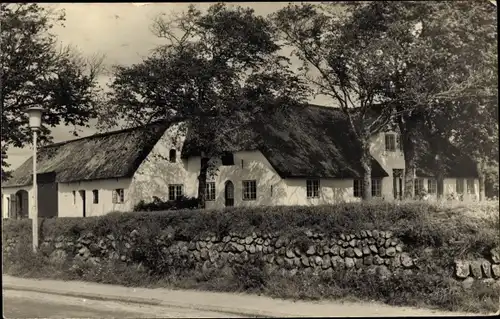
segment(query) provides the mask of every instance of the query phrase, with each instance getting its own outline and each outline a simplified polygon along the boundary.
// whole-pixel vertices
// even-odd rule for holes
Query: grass
[[[51,264],[45,255],[33,253],[29,242],[24,242],[14,253],[4,260],[4,273],[16,276],[88,281],[129,286],[181,288],[231,292],[248,292],[283,298],[315,300],[323,299],[381,301],[391,305],[402,305],[442,309],[456,311],[489,313],[497,310],[500,293],[499,289],[482,282],[475,282],[471,288],[465,289],[456,281],[451,278],[453,261],[458,258],[474,258],[482,256],[492,248],[499,245],[499,231],[498,202],[478,203],[471,205],[460,203],[448,203],[432,204],[417,202],[395,204],[375,202],[316,207],[237,208],[228,210],[133,213],[113,213],[106,216],[94,218],[64,218],[41,221],[40,237],[56,237],[61,234],[76,238],[90,230],[97,236],[113,233],[117,237],[126,235],[136,228],[140,234],[156,235],[169,226],[175,229],[174,240],[189,240],[209,233],[224,236],[231,232],[239,232],[244,234],[278,232],[284,236],[296,238],[301,231],[308,229],[334,236],[362,229],[391,230],[406,243],[405,250],[419,255],[421,264],[429,266],[417,274],[396,274],[390,279],[384,279],[367,273],[347,272],[334,273],[331,277],[298,274],[292,277],[276,272],[265,271],[265,266],[259,263],[215,269],[201,270],[176,259],[173,265],[167,267],[156,258],[153,246],[143,246],[148,256],[137,257],[135,264],[111,261],[96,265],[89,262],[78,262],[68,261],[62,264]],[[4,221],[4,243],[9,234],[29,237],[31,233],[29,221]],[[432,248],[434,252],[425,254],[425,248]]]

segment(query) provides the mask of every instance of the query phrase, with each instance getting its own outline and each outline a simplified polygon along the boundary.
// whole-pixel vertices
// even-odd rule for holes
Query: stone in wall
[[[491,268],[491,264],[487,260],[483,260],[481,263],[482,268],[485,278],[490,278],[492,277]]]
[[[496,247],[490,250],[490,252],[492,261],[496,264],[500,264],[500,247]]]
[[[492,266],[491,264],[491,269],[493,277],[496,278],[500,278],[500,265],[493,264]]]
[[[483,278],[482,271],[482,265],[481,261],[479,261],[475,260],[470,263],[471,272],[474,278],[478,279],[482,279]]]

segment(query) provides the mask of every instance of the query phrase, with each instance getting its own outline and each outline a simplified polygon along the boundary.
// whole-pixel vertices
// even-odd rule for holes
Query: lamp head
[[[37,130],[40,128],[42,115],[44,110],[40,107],[33,107],[26,110],[26,111],[29,117],[29,127],[33,130]]]

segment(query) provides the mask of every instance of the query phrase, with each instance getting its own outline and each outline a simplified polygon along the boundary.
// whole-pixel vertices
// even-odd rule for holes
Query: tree
[[[375,108],[378,104],[380,92],[387,83],[390,65],[380,58],[380,52],[391,45],[391,39],[372,41],[371,36],[368,32],[363,33],[357,32],[357,25],[367,21],[360,21],[352,11],[351,7],[338,5],[334,8],[328,5],[314,5],[308,4],[296,5],[292,4],[270,16],[279,31],[285,44],[294,48],[293,52],[302,62],[302,75],[316,88],[318,93],[330,97],[333,103],[338,105],[346,116],[350,124],[351,132],[360,143],[362,148],[360,159],[363,169],[363,200],[371,199],[371,165],[370,142],[371,137],[384,129],[391,120],[393,108],[389,107],[377,107],[379,113],[375,115]]]
[[[381,93],[384,102],[394,107],[395,120],[402,135],[406,168],[405,181],[405,197],[412,197],[415,165],[418,157],[415,144],[427,130],[426,137],[439,136],[447,140],[455,136],[455,143],[474,157],[480,167],[488,148],[478,149],[479,132],[492,132],[492,122],[484,118],[485,112],[478,108],[480,100],[491,100],[497,87],[497,65],[496,12],[495,8],[485,2],[458,2],[454,1],[426,2],[409,1],[401,2],[371,1],[373,2],[351,2],[351,10],[356,18],[356,32],[372,36],[372,41],[393,41],[393,45],[382,50],[380,58],[393,64],[393,68],[387,68],[390,77]],[[437,169],[438,181],[442,181],[442,170]],[[477,119],[481,124],[471,125],[470,119]],[[469,124],[466,124],[463,114],[467,114]],[[434,145],[434,151],[438,151],[440,145]],[[476,138],[475,143],[471,139],[472,135]]]
[[[1,165],[2,169],[1,174],[1,181],[5,181],[9,179],[11,175],[12,174],[4,169],[7,168],[10,166],[5,160],[7,157],[7,148],[4,146],[2,146],[1,149]]]
[[[144,125],[156,121],[181,122],[186,124],[179,127],[184,135],[190,126],[204,133],[196,136],[202,159],[199,177],[198,195],[200,206],[204,207],[207,174],[214,173],[214,161],[227,151],[225,141],[228,137],[241,134],[237,127],[252,122],[256,114],[276,110],[282,105],[299,101],[304,96],[305,88],[287,67],[288,61],[276,54],[280,48],[274,41],[273,31],[264,18],[255,15],[252,9],[215,4],[204,14],[191,5],[188,11],[172,19],[161,15],[154,20],[152,30],[157,36],[165,39],[167,43],[157,49],[140,63],[130,66],[115,66],[109,97],[109,107],[102,119],[105,127],[112,126],[118,118],[128,126]]]
[[[53,25],[64,22],[64,13],[48,10],[36,4],[11,4],[1,3],[0,7],[1,39],[0,61],[1,67],[0,79],[2,84],[0,99],[2,122],[2,179],[8,175],[4,172],[6,152],[9,147],[22,147],[31,142],[31,134],[28,125],[28,116],[24,113],[27,108],[35,106],[44,107],[43,124],[40,133],[40,142],[45,143],[51,140],[49,127],[53,127],[61,123],[68,125],[86,125],[89,119],[95,116],[94,107],[94,95],[98,90],[96,80],[104,57],[96,56],[86,59],[70,47],[58,47],[56,37],[50,33]]]
[[[432,113],[426,114],[426,120],[427,130],[431,132],[431,137],[436,136],[448,140],[467,154],[475,162],[479,177],[479,200],[485,199],[485,181],[491,179],[492,171],[492,167],[495,167],[498,172],[499,155],[498,146],[498,109],[497,98],[495,98],[468,99],[435,105]],[[434,151],[438,150],[439,146],[435,144]]]

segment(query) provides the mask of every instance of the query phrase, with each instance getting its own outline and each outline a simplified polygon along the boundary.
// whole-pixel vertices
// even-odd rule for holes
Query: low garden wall
[[[408,272],[417,271],[424,266],[420,264],[417,256],[405,250],[405,244],[390,231],[364,230],[349,234],[342,234],[337,238],[326,238],[323,234],[305,231],[303,239],[295,240],[276,234],[232,234],[221,238],[213,235],[191,241],[174,241],[175,229],[169,228],[161,235],[156,237],[153,243],[160,252],[159,257],[164,259],[166,265],[181,264],[190,265],[198,269],[221,268],[235,264],[263,262],[267,265],[269,270],[278,270],[293,277],[299,270],[308,273],[330,273],[350,269],[368,269],[382,276],[388,276],[394,271],[404,270]],[[128,263],[141,260],[136,256],[144,244],[137,229],[126,235],[116,237],[112,234],[100,237],[89,231],[76,238],[62,235],[43,239],[40,245],[40,251],[54,263],[62,263],[67,260],[86,261],[96,264],[110,260],[118,260]],[[484,259],[474,260],[455,260],[455,275],[457,279],[500,279],[500,250],[494,247]],[[3,253],[7,258],[25,238],[18,236],[6,237]]]

